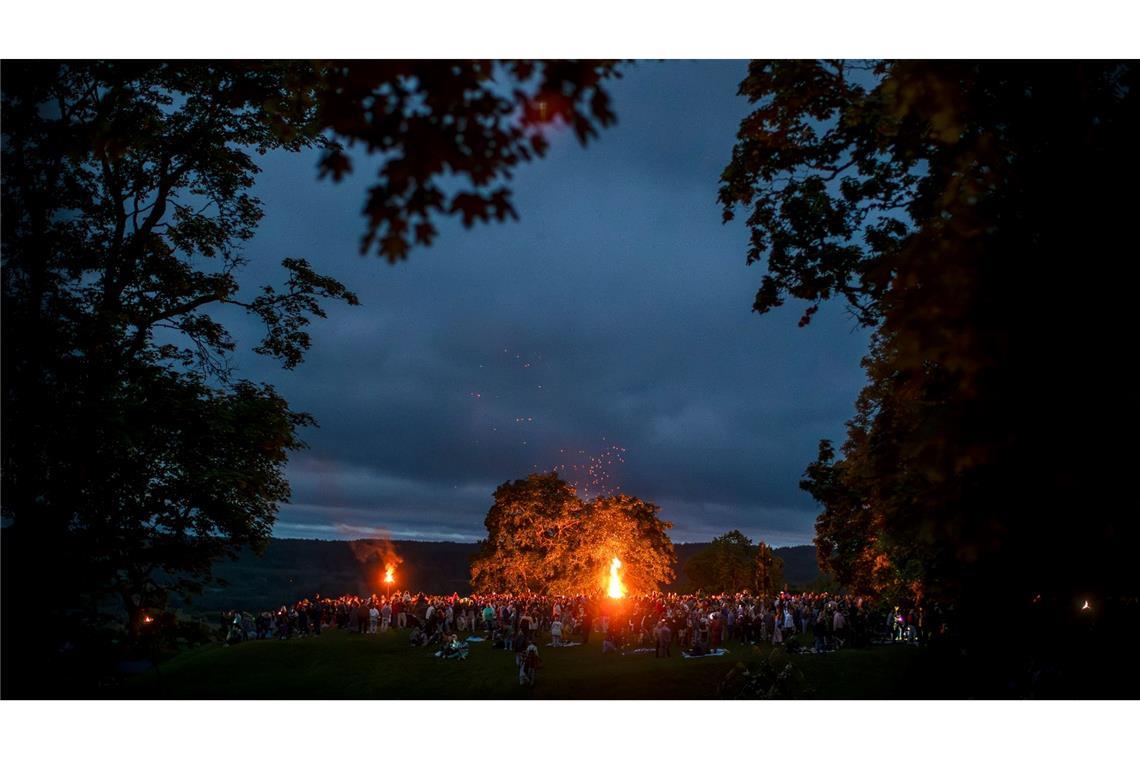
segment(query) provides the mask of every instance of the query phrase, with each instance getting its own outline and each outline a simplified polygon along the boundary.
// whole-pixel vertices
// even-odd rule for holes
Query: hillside
[[[262,556],[247,551],[234,561],[222,563],[215,572],[225,583],[209,589],[192,603],[195,609],[209,611],[231,608],[264,609],[314,594],[369,593],[382,589],[384,546],[375,541],[329,541],[310,539],[273,539]],[[469,543],[393,541],[390,545],[402,561],[397,568],[397,585],[433,593],[469,592],[469,560],[478,547]],[[813,546],[775,548],[775,553],[784,559],[786,582],[796,586],[806,585],[819,576]],[[686,561],[708,543],[676,544],[678,580],[670,588],[677,591],[688,582],[682,570]]]
[[[590,645],[557,649],[541,646],[542,667],[535,687],[519,687],[513,654],[492,649],[488,642],[472,643],[467,661],[442,661],[426,651],[408,646],[407,633],[395,630],[373,636],[328,629],[322,636],[276,641],[253,641],[230,647],[213,644],[186,651],[160,667],[128,681],[116,696],[134,699],[706,699],[718,696],[717,688],[737,663],[755,663],[761,659],[794,665],[793,677],[785,682],[782,695],[792,697],[853,698],[893,698],[916,695],[918,688],[946,697],[946,681],[933,677],[929,655],[915,646],[892,646],[841,650],[825,657],[791,656],[774,650],[770,644],[754,646],[733,645],[725,656],[685,660],[674,647],[672,657],[656,659],[651,653],[628,652],[627,656],[603,654],[597,636]]]

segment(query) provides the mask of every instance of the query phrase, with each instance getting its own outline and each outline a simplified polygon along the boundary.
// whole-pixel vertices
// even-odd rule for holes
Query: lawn
[[[729,655],[685,660],[674,650],[672,658],[655,659],[653,654],[602,654],[600,639],[587,646],[554,649],[541,646],[543,662],[536,687],[519,687],[513,654],[491,649],[489,642],[471,643],[471,654],[465,661],[443,661],[424,649],[409,647],[405,632],[394,631],[374,636],[331,630],[321,636],[285,641],[252,641],[229,647],[213,644],[182,653],[149,672],[126,681],[122,696],[134,698],[373,699],[493,699],[512,698],[561,699],[580,698],[603,699],[715,699],[718,685],[735,663],[769,655],[772,647],[729,645]],[[905,698],[921,653],[909,646],[883,646],[818,655],[792,656],[813,696],[823,698]]]

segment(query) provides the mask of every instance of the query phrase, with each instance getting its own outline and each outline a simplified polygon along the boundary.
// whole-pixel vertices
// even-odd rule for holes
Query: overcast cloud
[[[316,181],[315,155],[268,155],[257,188],[268,215],[247,250],[252,263],[242,279],[251,284],[278,279],[277,263],[286,256],[301,256],[358,292],[361,307],[332,306],[328,319],[313,327],[313,347],[303,365],[288,373],[247,352],[237,360],[244,375],[274,383],[295,408],[313,412],[321,427],[304,431],[309,447],[288,465],[294,503],[282,507],[275,534],[282,537],[354,538],[382,528],[398,539],[477,540],[494,488],[503,481],[564,464],[569,479],[589,488],[582,464],[610,449],[607,484],[659,504],[676,541],[707,540],[732,528],[777,545],[809,543],[818,508],[797,484],[821,437],[840,439],[864,377],[859,365],[868,337],[839,306],[823,307],[809,328],[796,328],[802,303],[762,317],[749,311],[762,270],[744,266],[747,233],[742,223],[721,224],[715,191],[747,104],[734,93],[746,70],[745,62],[640,63],[612,88],[620,123],[584,150],[567,134],[556,135],[550,157],[516,172],[515,202],[522,221],[467,230],[446,223],[436,244],[395,266],[357,255],[368,170],[339,185]],[[257,335],[241,324],[234,332],[249,346]]]

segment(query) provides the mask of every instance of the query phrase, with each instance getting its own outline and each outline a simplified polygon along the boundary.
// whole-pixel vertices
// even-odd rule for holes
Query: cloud
[[[858,363],[868,338],[839,307],[826,304],[809,328],[798,329],[798,305],[761,317],[749,311],[762,270],[744,266],[747,232],[741,224],[722,225],[715,201],[717,177],[727,161],[745,105],[735,94],[744,62],[638,64],[614,89],[620,124],[587,149],[560,138],[548,159],[518,170],[514,187],[521,221],[466,231],[448,222],[437,245],[394,267],[356,254],[367,171],[341,185],[316,182],[313,155],[268,155],[256,190],[266,203],[266,220],[246,252],[253,263],[242,277],[250,285],[274,279],[281,257],[303,256],[359,293],[362,307],[332,306],[329,319],[313,326],[313,347],[303,365],[288,373],[249,352],[239,356],[242,373],[274,383],[295,408],[313,412],[321,426],[303,433],[311,449],[296,455],[288,470],[295,497],[281,512],[277,535],[335,537],[340,532],[381,527],[397,538],[479,537],[494,486],[532,471],[577,464],[615,445],[626,450],[610,474],[625,490],[658,503],[682,540],[706,539],[735,527],[775,543],[809,541],[817,508],[796,486],[821,437],[840,438],[864,378]],[[243,346],[257,340],[254,325],[230,322]]]

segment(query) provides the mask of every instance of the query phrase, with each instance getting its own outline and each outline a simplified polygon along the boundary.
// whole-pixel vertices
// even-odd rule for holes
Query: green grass
[[[253,641],[234,646],[208,645],[181,654],[161,664],[155,671],[133,678],[124,685],[122,696],[136,698],[304,699],[416,699],[420,698],[471,699],[535,698],[540,699],[693,699],[716,698],[717,686],[735,663],[767,655],[772,648],[731,646],[727,656],[685,660],[674,650],[672,659],[655,659],[653,654],[602,655],[599,638],[587,646],[556,649],[541,646],[542,665],[536,687],[519,687],[513,654],[491,649],[489,642],[474,643],[466,661],[445,661],[431,656],[433,651],[409,647],[405,631],[372,636],[333,630],[320,636],[286,641]],[[806,655],[791,658],[816,698],[876,698],[905,697],[905,685],[917,661],[917,651],[910,647],[895,646],[843,651],[822,656]]]

